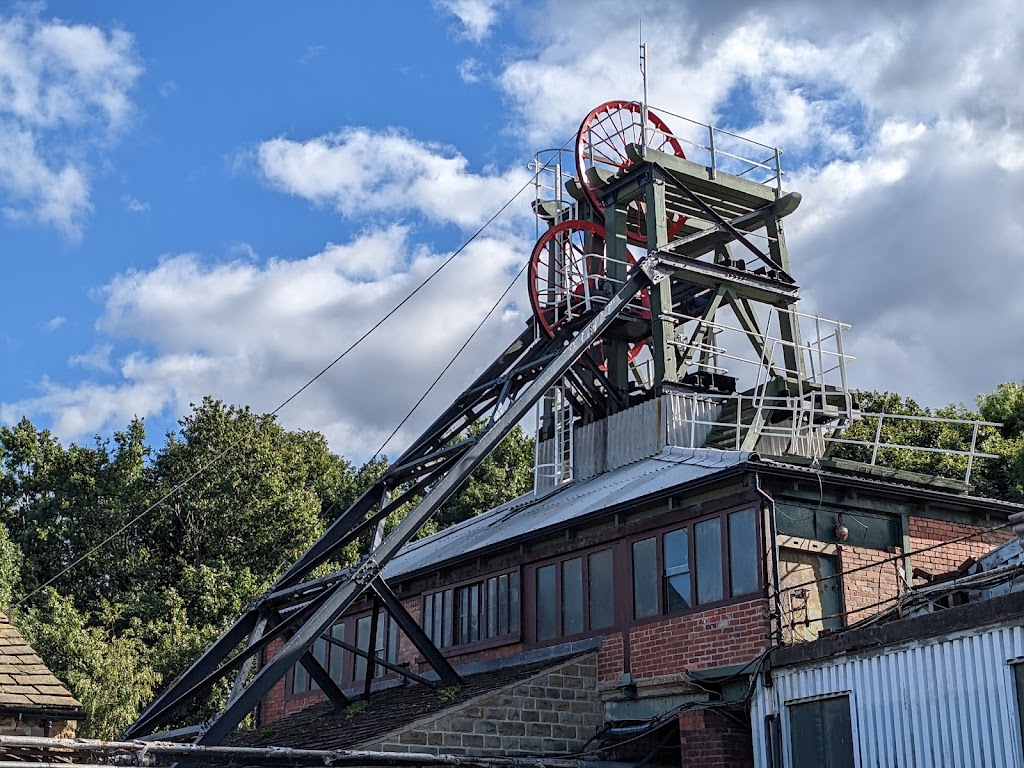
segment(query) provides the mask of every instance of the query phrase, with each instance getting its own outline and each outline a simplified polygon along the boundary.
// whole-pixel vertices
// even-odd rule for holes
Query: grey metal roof
[[[407,546],[384,568],[384,578],[392,579],[436,566],[445,561],[472,555],[547,529],[557,528],[600,511],[670,490],[745,465],[752,454],[745,452],[669,447],[659,454],[584,481],[573,483],[544,492],[540,495],[528,494]]]

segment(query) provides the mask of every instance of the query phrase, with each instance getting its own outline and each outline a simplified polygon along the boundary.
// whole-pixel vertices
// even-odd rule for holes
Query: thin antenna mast
[[[648,118],[648,88],[647,65],[647,47],[643,40],[642,21],[641,16],[639,31],[640,70],[642,77],[642,87],[643,91],[641,109],[641,151],[643,156],[646,156],[646,151],[648,144],[647,140]]]

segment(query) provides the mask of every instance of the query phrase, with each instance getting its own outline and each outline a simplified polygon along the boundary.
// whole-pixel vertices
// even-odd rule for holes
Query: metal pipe
[[[130,753],[121,757],[132,757],[141,764],[147,755],[187,756],[207,762],[237,762],[241,757],[285,762],[291,765],[405,765],[419,766],[438,765],[471,766],[482,768],[621,768],[632,764],[567,758],[509,757],[480,757],[464,755],[389,752],[365,750],[326,750],[271,747],[214,746],[152,741],[115,741],[18,736],[0,736],[0,751],[7,753],[12,749],[54,750],[65,756],[69,752],[101,752]],[[53,761],[49,762],[33,762],[32,765],[53,768],[66,768],[70,765],[83,766],[103,765],[109,768],[110,763],[73,763]],[[25,761],[0,761],[0,768],[24,768]]]
[[[755,472],[754,476],[755,490],[769,506],[769,519],[773,573],[776,622],[775,630],[777,647],[783,645],[782,619],[781,586],[779,563],[780,558],[778,544],[778,539],[776,519],[776,505],[773,497],[763,490],[760,484],[759,473]]]

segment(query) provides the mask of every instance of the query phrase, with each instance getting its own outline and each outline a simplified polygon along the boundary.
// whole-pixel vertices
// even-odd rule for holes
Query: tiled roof
[[[477,697],[527,679],[557,665],[565,664],[568,657],[557,659],[549,658],[529,664],[503,667],[462,677],[462,684],[451,697],[441,695],[440,691],[413,682],[373,692],[363,711],[339,712],[327,701],[302,710],[279,721],[242,735],[231,741],[233,746],[282,746],[307,749],[349,749],[407,725],[427,716],[458,708]]]
[[[5,615],[0,614],[0,708],[30,712],[34,710],[75,710],[68,715],[77,715],[81,705],[61,682],[54,676]]]

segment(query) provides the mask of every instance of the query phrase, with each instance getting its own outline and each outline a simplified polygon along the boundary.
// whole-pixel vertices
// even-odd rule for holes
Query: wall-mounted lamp
[[[849,528],[844,524],[842,513],[839,513],[837,522],[834,528],[834,533],[837,541],[841,543],[846,541],[849,536]]]

